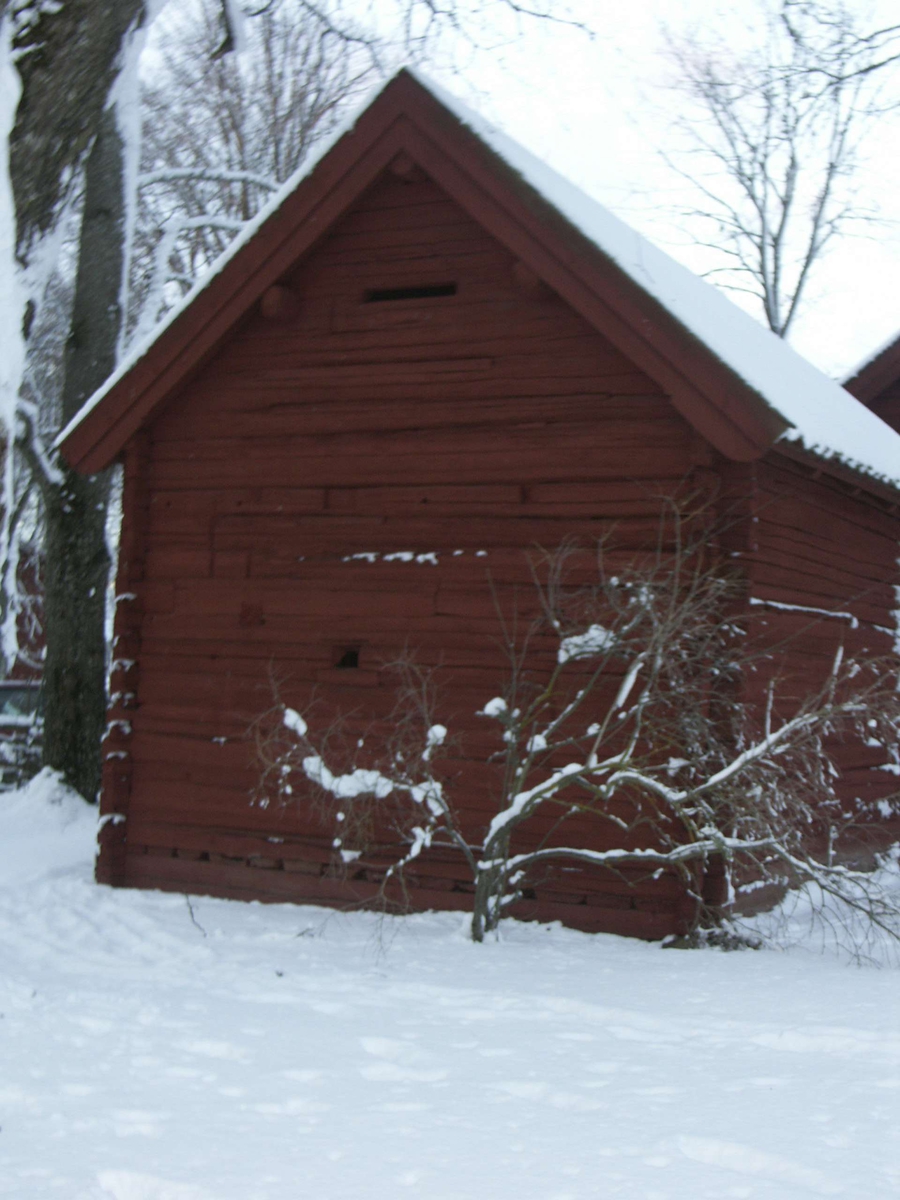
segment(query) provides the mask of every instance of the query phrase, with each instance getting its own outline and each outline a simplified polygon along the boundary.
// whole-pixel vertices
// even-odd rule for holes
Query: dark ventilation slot
[[[457,283],[452,283],[441,284],[390,288],[368,289],[364,295],[364,303],[373,303],[419,299],[432,299],[453,296],[457,294]]]
[[[339,669],[357,669],[359,666],[359,661],[360,647],[348,647],[337,650],[335,666]]]

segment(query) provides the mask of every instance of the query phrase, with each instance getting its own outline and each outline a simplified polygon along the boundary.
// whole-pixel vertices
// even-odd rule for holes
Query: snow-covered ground
[[[893,968],[855,967],[809,951],[663,951],[658,946],[534,925],[508,925],[499,943],[469,944],[459,914],[430,914],[387,920],[302,907],[255,905],[99,888],[90,879],[94,812],[45,783],[0,799],[0,1040],[0,1197],[82,1200],[385,1200],[407,1195],[432,1200],[559,1200],[846,1197],[850,1200],[900,1196],[900,974]]]

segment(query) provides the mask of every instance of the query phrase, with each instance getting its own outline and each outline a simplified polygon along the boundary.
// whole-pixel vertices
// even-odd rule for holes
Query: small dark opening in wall
[[[456,295],[457,291],[457,283],[373,289],[368,289],[364,294],[364,303],[370,303],[419,299],[426,299],[446,297]]]
[[[348,647],[337,650],[335,666],[340,669],[355,669],[359,667],[359,655],[360,651],[359,647]]]

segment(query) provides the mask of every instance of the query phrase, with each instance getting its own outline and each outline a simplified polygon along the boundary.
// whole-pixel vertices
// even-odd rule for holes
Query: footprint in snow
[[[192,1184],[166,1180],[160,1177],[119,1170],[100,1171],[97,1178],[101,1191],[99,1200],[131,1200],[213,1200],[212,1194],[202,1188]]]
[[[286,1115],[291,1116],[300,1116],[323,1113],[331,1109],[332,1105],[317,1102],[301,1097],[293,1097],[284,1101],[278,1102],[266,1102],[258,1103],[248,1106],[251,1111],[268,1116]]]
[[[369,1111],[375,1112],[392,1113],[402,1113],[423,1112],[433,1108],[430,1104],[411,1102],[387,1102],[371,1106]]]
[[[320,1070],[314,1069],[287,1069],[280,1072],[282,1076],[294,1082],[303,1083],[311,1083],[322,1078],[324,1073]]]
[[[360,1074],[366,1079],[377,1082],[403,1082],[436,1083],[447,1079],[448,1071],[428,1066],[428,1058],[421,1050],[402,1041],[380,1037],[362,1037],[359,1042],[364,1050],[379,1061],[360,1067]]]
[[[545,1103],[550,1107],[565,1111],[580,1112],[596,1111],[607,1106],[601,1101],[577,1094],[551,1089],[548,1084],[542,1082],[522,1081],[509,1081],[503,1083],[487,1085],[493,1090],[501,1092],[508,1097]]]
[[[198,1040],[178,1043],[178,1048],[194,1055],[223,1060],[245,1063],[249,1060],[249,1055],[247,1050],[226,1042],[210,1040]]]
[[[875,1053],[881,1058],[900,1058],[900,1039],[864,1032],[836,1030],[813,1030],[807,1031],[785,1030],[759,1034],[749,1039],[756,1045],[787,1052],[839,1055],[854,1055],[862,1053]]]
[[[165,1119],[168,1114],[133,1110],[120,1110],[112,1113],[114,1134],[119,1138],[134,1137],[147,1137],[156,1138],[162,1136],[163,1130],[161,1122]]]
[[[685,1157],[693,1161],[714,1166],[743,1175],[777,1182],[818,1195],[830,1196],[843,1194],[845,1189],[818,1169],[802,1165],[784,1157],[743,1144],[711,1138],[683,1136],[676,1139],[677,1147]]]

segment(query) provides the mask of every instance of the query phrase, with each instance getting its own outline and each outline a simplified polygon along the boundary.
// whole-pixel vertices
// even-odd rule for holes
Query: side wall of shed
[[[753,520],[744,527],[749,535],[745,551],[751,612],[774,650],[771,672],[778,679],[786,704],[818,691],[826,680],[839,645],[846,655],[867,659],[892,655],[897,644],[899,520],[886,502],[772,451],[762,461],[742,470],[753,479],[746,492],[753,495]],[[889,760],[883,747],[857,743],[833,744],[833,756],[840,771],[835,790],[850,805],[858,798],[869,804],[897,791],[897,776],[885,767]],[[880,819],[877,825],[852,839],[856,850],[881,846],[900,837],[900,823]]]
[[[866,405],[894,430],[900,431],[900,378],[885,388],[880,394]]]

